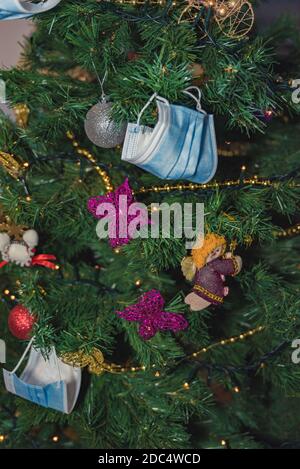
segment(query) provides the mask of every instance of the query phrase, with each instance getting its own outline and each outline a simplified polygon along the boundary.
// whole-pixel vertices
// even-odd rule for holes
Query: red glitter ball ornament
[[[36,320],[34,316],[30,312],[27,308],[21,305],[17,305],[10,311],[8,319],[8,326],[10,331],[13,335],[19,339],[25,340],[29,340],[32,330],[33,326]]]

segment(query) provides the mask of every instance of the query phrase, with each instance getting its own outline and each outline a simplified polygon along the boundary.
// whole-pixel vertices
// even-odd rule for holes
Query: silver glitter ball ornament
[[[87,113],[84,125],[85,131],[89,139],[97,146],[105,148],[112,148],[122,143],[124,139],[126,130],[126,124],[118,126],[111,118],[111,112],[112,104],[104,98],[91,108]]]

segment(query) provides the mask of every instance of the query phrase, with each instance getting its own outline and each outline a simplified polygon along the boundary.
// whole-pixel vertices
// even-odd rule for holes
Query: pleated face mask
[[[81,383],[81,369],[73,367],[62,362],[56,355],[55,349],[53,347],[47,359],[45,359],[39,350],[33,349],[30,342],[15,369],[11,372],[4,369],[3,372],[5,386],[8,391],[16,395],[41,406],[59,411],[68,414],[72,412],[77,400]],[[21,364],[30,348],[30,354],[27,365],[19,378],[15,373]]]
[[[42,1],[38,3],[33,3],[28,1],[16,0],[0,0],[0,20],[10,20],[24,18],[28,18],[36,14],[44,12],[49,10],[53,8],[60,3],[61,0],[48,0]]]
[[[206,183],[212,179],[216,171],[218,158],[213,116],[202,110],[200,102],[201,94],[200,89],[196,87],[190,87],[183,91],[197,102],[197,110],[191,109],[184,106],[170,104],[167,100],[154,94],[142,110],[138,117],[137,123],[128,123],[122,154],[122,160],[136,165],[162,179],[183,179],[198,183]],[[154,129],[140,124],[141,115],[155,97],[158,110],[158,121]],[[197,99],[189,90],[196,90],[199,96]]]

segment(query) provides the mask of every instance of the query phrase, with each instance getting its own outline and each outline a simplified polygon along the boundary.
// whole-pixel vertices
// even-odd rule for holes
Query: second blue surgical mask
[[[167,100],[154,94],[140,113],[137,123],[128,123],[122,154],[122,160],[136,165],[162,179],[174,180],[183,179],[198,183],[206,183],[214,177],[217,167],[218,158],[213,116],[202,110],[200,102],[201,92],[197,87],[189,87],[184,92],[197,101],[197,110],[183,106],[170,104]],[[158,110],[158,121],[154,129],[140,124],[140,120],[144,111],[155,97]],[[198,97],[197,99],[190,91],[197,91]]]

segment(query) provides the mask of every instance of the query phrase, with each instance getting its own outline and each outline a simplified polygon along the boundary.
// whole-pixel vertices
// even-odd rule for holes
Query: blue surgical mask
[[[0,20],[10,20],[30,17],[38,13],[41,13],[49,10],[55,7],[62,0],[48,0],[42,1],[38,3],[34,3],[26,1],[18,0],[0,0]]]
[[[200,102],[201,92],[197,87],[189,87],[184,92],[197,101],[197,110],[178,105],[172,105],[165,99],[154,94],[142,110],[136,123],[128,123],[122,154],[122,160],[136,165],[162,179],[183,179],[198,183],[206,183],[212,179],[216,172],[218,159],[213,116],[202,110]],[[140,120],[144,111],[155,97],[158,110],[158,121],[154,129],[140,124]],[[188,90],[196,90],[199,95],[198,99]]]
[[[77,400],[81,383],[81,369],[73,367],[62,362],[56,355],[55,349],[53,347],[48,357],[44,358],[40,351],[32,347],[30,342],[28,346],[15,369],[11,372],[4,369],[3,372],[5,386],[8,391],[18,396],[41,406],[59,411],[68,414],[72,412]],[[19,378],[15,373],[21,364],[30,348],[30,354],[27,365]]]

